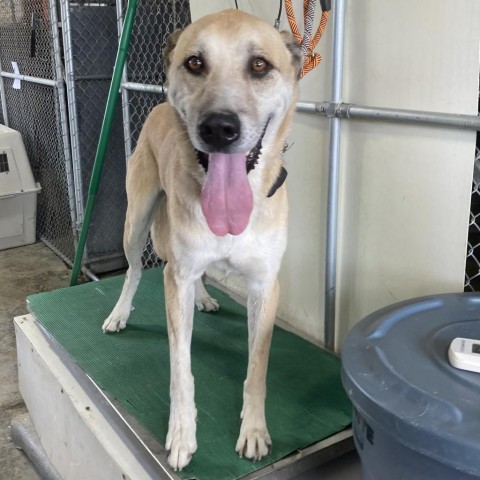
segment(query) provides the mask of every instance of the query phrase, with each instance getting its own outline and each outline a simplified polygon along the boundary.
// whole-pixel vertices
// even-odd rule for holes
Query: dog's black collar
[[[258,160],[261,154],[262,146],[262,142],[268,126],[270,119],[270,117],[266,123],[263,130],[261,135],[258,140],[256,144],[247,155],[246,162],[247,174],[252,170],[253,170],[258,163]]]
[[[247,174],[254,169],[258,162],[262,148],[262,141],[269,123],[269,120],[268,120],[256,145],[251,149],[246,158],[246,164]],[[288,173],[287,172],[282,164],[279,175],[267,194],[267,198],[271,198],[284,183]],[[208,154],[199,150],[195,149],[196,156],[197,160],[207,174],[208,171]],[[283,158],[284,149],[281,154]]]
[[[254,169],[258,162],[259,156],[260,158],[261,150],[262,146],[257,144],[249,153],[246,158],[246,164],[247,174]],[[206,174],[208,171],[208,154],[199,150],[195,149],[196,157],[199,163],[203,168]]]
[[[278,176],[272,187],[270,189],[267,195],[267,199],[273,196],[276,192],[283,184],[285,181],[287,177],[288,173],[284,166],[282,165]]]
[[[282,165],[278,176],[274,183],[267,194],[267,198],[272,197],[276,192],[284,183],[287,177],[288,173],[284,166]],[[247,170],[247,174],[254,169],[258,161],[260,150],[254,153],[253,153],[256,148],[255,146],[247,157],[247,161],[246,166]],[[200,164],[203,168],[206,173],[208,172],[208,154],[195,149],[197,159]]]
[[[206,174],[208,171],[208,154],[197,149],[195,149],[195,152],[197,160],[199,163],[203,168]]]

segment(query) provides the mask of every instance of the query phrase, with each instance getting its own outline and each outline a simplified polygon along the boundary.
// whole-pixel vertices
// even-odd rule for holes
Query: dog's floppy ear
[[[294,36],[291,32],[287,31],[281,31],[280,34],[285,44],[291,55],[292,60],[292,64],[294,67],[298,78],[300,77],[300,73],[303,65],[303,57],[301,48]]]
[[[171,64],[171,57],[174,49],[183,30],[184,29],[180,29],[173,32],[167,39],[167,41],[162,53],[164,66],[166,72]]]

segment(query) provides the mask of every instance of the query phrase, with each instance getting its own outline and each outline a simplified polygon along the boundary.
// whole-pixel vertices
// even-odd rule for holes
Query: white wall
[[[339,262],[337,292],[337,309],[338,347],[351,326],[371,311],[399,300],[431,293],[462,290],[469,208],[469,197],[474,155],[475,133],[448,129],[354,121],[342,121]],[[473,114],[477,113],[480,23],[480,3],[475,0],[391,0],[347,1],[344,73],[344,102],[375,106]],[[323,341],[325,222],[329,121],[324,118],[308,114],[297,114],[289,141],[294,144],[287,155],[290,222],[289,242],[280,277],[282,290],[279,317],[304,335],[319,343]],[[330,99],[333,14],[325,35],[317,48],[323,58],[321,64],[300,81],[300,100],[321,101]],[[273,23],[278,10],[278,3],[239,0],[240,8]],[[234,6],[233,0],[191,0],[192,18]],[[242,289],[234,279],[228,286],[237,290]],[[297,12],[301,12],[299,0],[294,3]],[[281,27],[288,28],[284,18]]]
[[[475,133],[449,129],[356,122],[344,122],[342,148],[342,209],[339,275],[338,282],[337,322],[340,341],[355,322],[372,311],[400,300],[428,294],[463,290],[466,245],[475,142]],[[345,76],[344,101],[359,104],[477,115],[479,62],[480,2],[466,0],[376,1],[350,2],[346,19]]]

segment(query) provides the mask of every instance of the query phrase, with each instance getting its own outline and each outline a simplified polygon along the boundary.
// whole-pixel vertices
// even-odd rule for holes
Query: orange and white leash
[[[322,12],[320,22],[315,35],[311,37],[315,12],[316,0],[304,0],[303,6],[304,22],[304,31],[303,38],[300,33],[297,24],[292,4],[292,0],[285,0],[285,9],[290,27],[297,41],[301,46],[304,59],[304,64],[302,68],[300,76],[302,77],[318,65],[321,60],[321,55],[314,52],[314,50],[325,31],[329,15],[330,6],[328,1],[320,1],[322,8]]]

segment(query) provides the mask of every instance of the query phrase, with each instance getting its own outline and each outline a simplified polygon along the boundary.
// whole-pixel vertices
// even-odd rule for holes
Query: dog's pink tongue
[[[218,236],[223,236],[227,234],[237,235],[243,232],[247,226],[253,207],[253,195],[248,181],[246,169],[246,154],[232,154],[214,153],[209,155],[208,172],[201,196],[201,207],[211,231]]]

